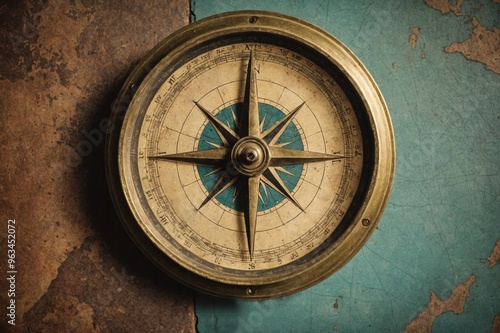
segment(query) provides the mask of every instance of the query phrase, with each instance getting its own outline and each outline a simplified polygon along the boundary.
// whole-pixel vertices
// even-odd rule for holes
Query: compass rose
[[[214,168],[208,175],[218,174],[218,178],[206,197],[197,209],[202,209],[207,203],[232,186],[236,186],[235,200],[240,200],[240,204],[243,209],[248,250],[252,259],[254,251],[256,227],[258,222],[259,198],[264,201],[260,192],[262,186],[265,192],[267,185],[303,211],[304,209],[288,188],[279,172],[287,174],[286,166],[343,159],[350,157],[342,155],[300,150],[287,148],[287,143],[282,143],[278,141],[306,103],[299,104],[289,113],[264,130],[264,120],[259,119],[259,99],[256,66],[256,57],[255,52],[251,51],[246,72],[242,112],[236,132],[229,124],[225,124],[198,102],[194,102],[199,110],[204,115],[215,130],[222,143],[221,145],[211,143],[212,149],[207,149],[171,154],[148,156],[149,159],[187,163]]]

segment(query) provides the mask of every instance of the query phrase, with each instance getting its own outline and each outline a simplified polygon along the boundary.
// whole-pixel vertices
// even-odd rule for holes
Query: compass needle
[[[106,174],[114,203],[124,227],[144,253],[167,274],[197,290],[218,296],[265,299],[287,295],[307,288],[331,275],[357,253],[375,229],[387,202],[394,172],[394,141],[390,117],[382,96],[371,75],[348,48],[328,33],[305,21],[281,14],[259,11],[243,11],[222,14],[195,22],[168,37],[144,58],[128,78],[117,99],[106,144]],[[137,88],[129,95],[131,83]]]
[[[291,176],[297,177],[297,176],[288,170],[282,167],[277,167],[275,168],[276,170]]]
[[[260,135],[259,111],[258,106],[258,101],[257,82],[255,70],[255,58],[254,51],[251,50],[248,64],[245,85],[244,107],[247,114],[246,124],[246,128],[242,128],[246,131],[244,136],[252,136],[256,137]]]
[[[207,109],[202,106],[197,102],[194,102],[196,106],[200,109],[214,127],[221,140],[222,140],[225,146],[231,145],[235,143],[239,138],[237,134],[229,127],[227,126],[211,114]]]
[[[259,198],[260,202],[264,203],[264,199],[261,193],[259,191]]]
[[[239,121],[232,107],[231,108],[231,115],[235,124],[236,129],[239,129],[240,126]]]
[[[264,126],[267,116],[267,114],[265,114],[261,122],[260,121],[259,129],[262,134]]]
[[[219,177],[217,181],[208,195],[199,207],[198,210],[205,206],[208,202],[231,186],[237,181],[236,177],[230,179],[226,172]]]
[[[271,155],[272,156],[270,164],[272,166],[281,166],[298,164],[318,162],[333,160],[340,160],[345,159],[352,158],[352,156],[346,156],[334,154],[318,153],[320,152],[300,151],[296,150],[277,147],[270,147]]]
[[[247,199],[245,203],[245,209],[244,211],[246,232],[247,236],[248,248],[250,256],[250,260],[253,260],[255,240],[256,227],[257,221],[257,217],[259,194],[260,181],[261,175],[256,175],[258,176],[247,177],[246,181],[247,185],[246,187],[247,191]]]
[[[306,102],[303,102],[285,117],[277,122],[271,127],[262,134],[263,140],[269,144],[274,145],[279,138],[283,133],[290,122],[291,122],[298,112],[303,106]]]
[[[228,159],[230,154],[230,149],[225,147],[220,148],[203,150],[166,155],[162,155],[148,156],[149,159],[167,160],[172,161],[196,164],[210,166],[215,166]]]
[[[203,176],[206,177],[207,177],[215,174],[220,172],[222,169],[223,168],[219,167],[214,169],[208,173]]]
[[[263,181],[272,187],[277,191],[287,198],[296,206],[302,211],[304,212],[304,209],[302,207],[295,199],[289,191],[279,176],[273,168],[269,168],[264,172],[263,177]]]

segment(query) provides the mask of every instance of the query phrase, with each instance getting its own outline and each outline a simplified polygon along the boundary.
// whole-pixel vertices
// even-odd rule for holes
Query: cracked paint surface
[[[410,46],[411,44],[412,49],[415,49],[418,37],[418,36],[420,33],[420,27],[416,26],[411,28],[411,34],[409,40]]]
[[[497,241],[493,250],[488,258],[489,264],[489,268],[493,268],[497,263],[500,259],[500,239]]]
[[[24,316],[25,326],[28,331],[37,332],[113,332],[135,332],[139,329],[144,332],[162,332],[166,331],[179,332],[193,331],[194,315],[191,303],[186,296],[186,290],[181,287],[171,288],[175,283],[158,272],[149,276],[143,270],[155,271],[153,267],[144,266],[142,271],[133,271],[117,259],[101,241],[89,236],[79,248],[71,252],[59,268],[57,277],[52,281],[47,291],[40,299]]]
[[[445,300],[440,300],[435,293],[436,292],[431,291],[430,300],[425,310],[419,313],[417,317],[408,324],[405,329],[405,333],[427,333],[432,331],[432,327],[437,316],[449,311],[453,311],[457,315],[463,312],[467,298],[470,294],[470,287],[475,280],[474,275],[471,275],[467,281],[457,286],[452,292],[451,296]]]
[[[373,75],[387,101],[395,129],[398,157],[393,194],[379,227],[359,254],[329,280],[296,295],[272,301],[248,302],[195,295],[199,332],[321,331],[326,332],[401,332],[429,305],[429,289],[436,304],[446,302],[471,273],[477,281],[470,284],[461,315],[446,312],[434,318],[433,332],[466,331],[500,332],[500,292],[498,286],[498,225],[500,189],[500,117],[498,113],[500,75],[472,61],[444,52],[444,47],[473,38],[486,41],[484,50],[475,46],[466,52],[487,54],[491,48],[494,17],[498,17],[498,1],[355,1],[296,0],[287,2],[272,0],[264,2],[233,0],[218,2],[199,0],[192,2],[197,19],[223,11],[243,9],[273,10],[307,19],[334,34],[357,55]],[[102,147],[96,131],[128,72],[150,47],[175,28],[187,23],[187,1],[177,8],[173,2],[136,5],[130,1],[109,3],[48,1],[0,2],[0,60],[0,114],[0,148],[3,156],[0,175],[0,204],[2,219],[15,218],[19,225],[19,285],[18,306],[19,331],[73,331],[78,332],[137,331],[133,325],[189,332],[195,330],[192,293],[157,272],[131,244],[117,220],[106,191],[102,165]],[[414,45],[408,39],[408,28],[422,27]],[[1,233],[0,247],[5,253],[5,235]],[[6,304],[2,291],[0,304]]]
[[[104,300],[89,300],[87,293],[100,293],[115,297],[106,284],[102,284],[113,272],[98,264],[89,272],[79,263],[71,260],[89,237],[97,237],[96,246],[102,250],[91,253],[101,253],[105,246],[117,259],[122,251],[115,252],[117,248],[131,245],[126,236],[116,237],[118,231],[110,226],[117,222],[107,190],[103,172],[103,140],[106,129],[104,120],[109,116],[111,105],[127,75],[143,55],[164,37],[187,23],[189,2],[180,0],[166,3],[137,4],[133,1],[96,2],[92,1],[70,2],[58,0],[41,1],[0,1],[0,115],[0,147],[2,158],[0,169],[0,209],[2,220],[17,219],[17,261],[16,331],[24,331],[29,327],[34,331],[98,331],[99,327],[112,327],[113,321],[124,318],[143,306],[144,298],[133,296],[142,292],[153,294],[148,286],[140,287],[148,279],[142,276],[133,283],[121,285],[122,292],[135,297],[113,308],[115,314],[104,311]],[[160,292],[166,300],[152,305],[154,314],[161,306],[163,316],[183,323],[184,331],[193,331],[194,318],[191,293],[168,280],[170,285]],[[0,305],[6,306],[6,280],[0,282]],[[1,232],[0,244],[1,253],[6,253],[6,233]],[[0,323],[0,331],[7,332],[14,328],[7,325],[3,314]],[[177,306],[184,316],[169,316],[168,311],[176,312]],[[172,293],[174,302],[169,302],[169,289]],[[120,267],[132,267],[124,261]],[[127,331],[137,331],[131,325]],[[78,288],[79,284],[89,289]]]
[[[446,14],[452,12],[457,16],[467,17],[473,27],[472,33],[469,38],[461,42],[454,42],[443,50],[448,53],[452,53],[457,52],[463,54],[467,59],[483,63],[487,69],[500,75],[500,28],[494,26],[490,29],[480,24],[478,18],[472,15],[477,11],[481,10],[481,4],[476,5],[479,7],[472,7],[469,12],[460,10],[464,0],[457,1],[455,5],[448,2],[448,0],[425,0],[426,5],[433,9],[439,10],[442,14]],[[498,8],[495,9],[498,13]]]
[[[366,66],[379,86],[389,107],[395,131],[397,154],[395,181],[390,201],[378,228],[363,248],[349,263],[327,280],[298,294],[281,299],[254,303],[234,300],[223,300],[197,294],[196,310],[199,332],[251,332],[274,331],[297,332],[313,331],[328,332],[402,332],[408,327],[416,331],[427,331],[432,318],[432,332],[497,332],[499,323],[500,295],[498,284],[498,265],[488,269],[486,257],[494,258],[492,246],[499,239],[498,226],[500,187],[500,117],[497,112],[500,101],[500,76],[477,62],[445,52],[445,47],[470,38],[474,29],[472,16],[491,30],[499,13],[498,5],[490,0],[472,1],[444,1],[424,0],[412,2],[394,1],[291,1],[286,3],[274,0],[264,2],[233,0],[215,4],[207,0],[192,1],[197,19],[229,10],[258,9],[277,11],[310,21],[327,30],[348,46]],[[474,51],[489,55],[488,46]]]
[[[446,14],[450,12],[452,12],[456,15],[460,14],[461,7],[464,1],[463,0],[459,0],[450,2],[449,0],[425,0],[426,5],[441,12],[441,14]]]
[[[476,17],[473,17],[471,21],[474,27],[470,38],[462,42],[456,42],[445,48],[445,52],[451,53],[456,52],[462,53],[467,59],[480,62],[485,64],[486,68],[500,75],[500,28],[496,27],[489,29],[481,25]]]

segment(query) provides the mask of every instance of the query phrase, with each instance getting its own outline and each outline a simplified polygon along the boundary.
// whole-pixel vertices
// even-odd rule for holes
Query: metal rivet
[[[257,22],[258,18],[259,17],[253,16],[251,17],[250,17],[248,21],[249,21],[250,24],[255,24]]]
[[[362,225],[366,227],[370,225],[371,221],[368,219],[366,218],[362,220]]]
[[[248,287],[246,291],[248,295],[255,295],[256,291],[256,290],[251,287]]]

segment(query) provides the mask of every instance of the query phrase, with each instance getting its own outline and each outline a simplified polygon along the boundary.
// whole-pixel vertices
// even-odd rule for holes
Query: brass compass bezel
[[[136,67],[126,81],[113,108],[111,119],[111,129],[106,142],[106,173],[111,195],[117,212],[125,228],[138,247],[159,267],[173,278],[199,291],[218,296],[264,299],[287,295],[307,288],[325,279],[346,264],[361,248],[375,229],[389,198],[395,167],[395,147],[393,130],[388,110],[380,91],[372,77],[358,58],[343,44],[334,37],[317,27],[300,19],[276,13],[259,11],[242,11],[217,15],[188,25],[160,42]],[[148,78],[153,75],[159,63],[170,65],[187,52],[207,43],[231,35],[267,35],[291,40],[314,50],[342,75],[343,81],[338,83],[345,86],[359,103],[369,132],[363,133],[370,145],[365,153],[370,154],[369,174],[364,185],[363,200],[350,217],[345,229],[332,245],[321,254],[315,262],[308,263],[307,271],[282,279],[240,279],[233,281],[219,278],[215,275],[208,276],[200,270],[189,269],[164,253],[145,230],[134,208],[137,204],[128,193],[127,187],[131,180],[126,178],[128,166],[123,163],[122,146],[133,138],[123,136],[123,128],[127,127],[132,112],[127,112],[132,100],[139,98],[151,98],[154,92],[148,92]]]

